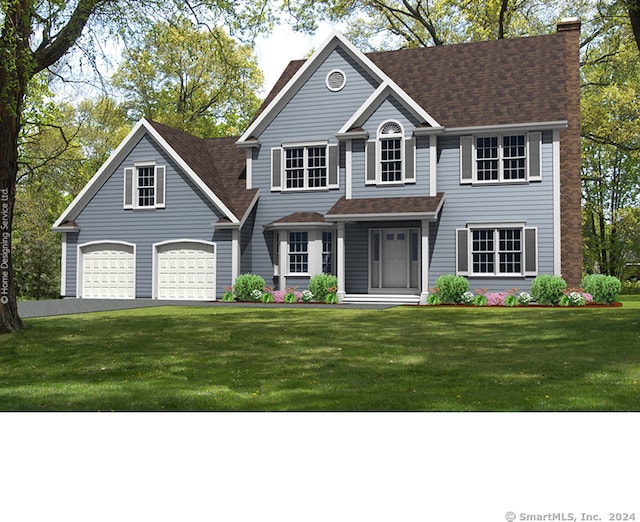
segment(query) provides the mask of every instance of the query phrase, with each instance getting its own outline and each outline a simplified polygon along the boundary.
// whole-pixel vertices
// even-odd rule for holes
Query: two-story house
[[[257,273],[276,288],[305,288],[314,273],[337,274],[339,299],[423,301],[439,275],[453,273],[469,277],[471,288],[528,289],[536,274],[558,274],[577,286],[581,278],[579,84],[579,20],[561,20],[554,35],[363,54],[340,34],[333,34],[311,58],[290,63],[246,131],[238,138],[200,139],[152,121],[141,120],[52,227],[63,234],[62,296],[92,298],[217,299],[240,273]]]

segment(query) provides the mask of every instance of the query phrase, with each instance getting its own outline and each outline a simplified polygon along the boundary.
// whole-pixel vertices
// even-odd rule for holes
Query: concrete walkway
[[[386,309],[397,305],[380,303],[366,303],[333,305],[319,304],[274,304],[233,303],[190,301],[165,301],[150,299],[121,300],[117,299],[85,299],[67,298],[69,299],[30,301],[23,301],[18,303],[19,316],[24,319],[51,316],[118,310],[164,306],[196,306],[213,307],[218,306],[264,308],[268,307],[307,308],[328,308],[347,307],[353,309]]]

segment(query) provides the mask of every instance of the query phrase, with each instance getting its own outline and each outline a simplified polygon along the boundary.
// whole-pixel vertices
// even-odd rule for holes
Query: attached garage
[[[216,249],[214,243],[201,241],[183,240],[162,243],[155,245],[156,289],[154,296],[158,299],[214,300],[216,296]]]
[[[101,242],[82,245],[79,247],[80,267],[79,281],[80,285],[80,295],[84,298],[115,299],[135,299],[135,246],[130,244],[117,242]]]

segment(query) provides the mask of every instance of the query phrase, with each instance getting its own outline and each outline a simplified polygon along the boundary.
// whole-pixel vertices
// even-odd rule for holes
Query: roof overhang
[[[144,135],[149,135],[171,158],[187,175],[194,183],[221,212],[231,223],[239,223],[238,219],[233,213],[193,170],[183,158],[173,149],[148,120],[142,118],[135,126],[77,196],[54,223],[52,230],[57,231],[65,222],[74,220],[113,173],[115,168],[126,159]]]
[[[441,210],[445,199],[444,193],[439,193],[435,196],[380,198],[365,198],[351,199],[341,198],[326,215],[327,221],[340,222],[379,221],[420,220],[436,221]]]

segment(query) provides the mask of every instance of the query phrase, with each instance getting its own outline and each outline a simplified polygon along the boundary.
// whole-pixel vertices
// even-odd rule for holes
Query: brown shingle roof
[[[564,35],[555,33],[541,36],[498,40],[372,53],[366,55],[413,99],[442,125],[449,128],[472,126],[557,121],[566,119]],[[261,106],[260,112],[268,105],[305,62],[305,60],[291,61]]]
[[[272,225],[281,224],[309,223],[326,223],[325,217],[321,214],[317,212],[295,212],[277,220],[272,223]]]
[[[245,174],[246,160],[245,152],[236,146],[237,137],[202,139],[157,122],[149,121],[152,126],[190,167],[213,193],[228,207],[238,219],[242,219],[249,207],[255,196],[257,189],[247,190]]]
[[[327,218],[331,219],[332,216],[352,216],[373,215],[378,214],[382,215],[397,214],[435,214],[439,209],[442,203],[444,197],[444,193],[440,193],[432,197],[428,196],[377,198],[367,198],[347,199],[343,196],[338,201],[327,213]]]

